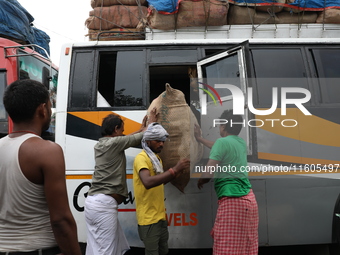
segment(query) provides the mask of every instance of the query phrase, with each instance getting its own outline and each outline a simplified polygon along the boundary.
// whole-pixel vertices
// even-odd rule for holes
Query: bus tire
[[[332,228],[332,243],[334,243],[330,245],[330,254],[340,254],[340,193],[335,204],[333,215]]]

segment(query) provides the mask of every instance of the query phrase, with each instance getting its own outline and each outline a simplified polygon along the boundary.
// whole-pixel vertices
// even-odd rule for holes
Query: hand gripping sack
[[[184,172],[171,182],[177,188],[184,193],[184,190],[190,179],[190,173],[193,169],[195,165],[201,158],[203,154],[203,145],[197,142],[194,136],[194,125],[198,123],[197,119],[186,102],[185,97],[182,91],[172,88],[168,83],[165,85],[166,90],[155,99],[153,101],[149,107],[148,114],[155,106],[159,114],[158,121],[169,133],[169,140],[165,142],[163,150],[159,155],[163,162],[163,168],[165,172],[170,168],[175,166],[180,159],[187,158],[191,160],[190,164],[190,168],[184,170]]]

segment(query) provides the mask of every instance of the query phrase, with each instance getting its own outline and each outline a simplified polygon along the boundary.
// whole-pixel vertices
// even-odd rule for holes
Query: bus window
[[[93,90],[93,73],[94,51],[75,51],[72,64],[72,71],[70,81],[70,93],[71,91],[70,100],[70,110],[81,109],[88,109],[93,106],[92,94]]]
[[[209,57],[215,55],[224,51],[228,49],[230,47],[225,47],[224,49],[220,48],[205,49],[204,51],[205,53],[205,57]]]
[[[7,121],[5,108],[3,104],[3,99],[2,101],[3,96],[6,86],[6,71],[2,70],[0,70],[0,138],[6,135],[7,135],[8,131],[8,121]]]
[[[145,52],[141,51],[121,51],[117,52],[103,53],[100,56],[100,61],[98,82],[97,103],[97,107],[128,107],[145,106],[146,104],[145,100],[143,100],[143,80],[145,69]]]
[[[317,73],[319,80],[321,95],[321,99],[323,103],[340,103],[340,98],[339,96],[340,92],[340,88],[339,84],[340,80],[340,75],[338,63],[340,58],[340,49],[311,49]]]
[[[272,87],[277,87],[279,92],[281,87],[296,87],[308,89],[307,76],[303,58],[300,49],[278,49],[252,49],[251,52],[256,80],[258,101],[259,106],[263,107],[266,106],[271,106],[272,102]],[[301,94],[290,93],[288,98],[301,98]],[[280,106],[280,97],[278,97],[278,103]]]
[[[185,94],[186,101],[189,105],[190,101],[190,79],[188,73],[188,66],[182,66],[176,65],[177,66],[172,66],[166,65],[168,66],[153,66],[149,68],[150,78],[150,102],[161,94],[165,89],[165,83],[169,83],[171,87],[180,90]]]
[[[56,102],[57,84],[58,72],[54,68],[50,68],[48,64],[37,58],[31,55],[22,56],[18,57],[19,69],[19,79],[30,79],[38,81],[47,86],[50,92],[50,98],[52,106],[52,114],[51,121],[49,129],[43,132],[42,135],[43,138],[49,140],[54,141],[55,129],[55,112]]]
[[[203,66],[202,69],[203,77],[207,77],[204,82],[210,86],[214,86],[214,84],[224,84],[227,79],[228,83],[236,86],[241,88],[240,79],[238,56],[237,54],[234,54],[229,56],[222,59],[219,59]],[[231,92],[227,89],[216,89],[220,96],[221,97],[231,96]],[[208,97],[208,101],[212,101],[212,98]]]
[[[2,100],[5,89],[6,83],[6,72],[0,70],[0,121],[5,121],[6,119],[6,112],[3,104],[3,100]],[[1,131],[2,133],[2,130]]]
[[[46,68],[46,64],[34,57],[30,56],[23,56],[19,57],[19,79],[32,79],[37,81],[42,82],[43,73],[43,69]]]
[[[26,56],[22,56],[18,57],[19,61],[19,79],[30,79],[38,81],[44,84],[49,84],[48,87],[50,93],[52,108],[56,107],[55,101],[56,101],[57,86],[58,72],[53,68],[51,69],[47,64],[35,57],[28,55]],[[48,73],[44,76],[44,70]],[[49,79],[48,81],[44,81],[43,79]],[[49,72],[52,70],[52,73]]]
[[[194,63],[198,60],[197,53],[198,55],[196,47],[195,49],[188,49],[182,50],[178,49],[160,50],[152,50],[151,52],[150,59],[150,63],[154,64],[155,63],[160,63],[164,64],[169,63]]]

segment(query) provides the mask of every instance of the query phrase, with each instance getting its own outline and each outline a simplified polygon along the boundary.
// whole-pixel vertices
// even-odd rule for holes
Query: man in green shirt
[[[220,119],[226,120],[226,124],[219,125],[219,130],[221,137],[214,142],[212,142],[201,137],[199,128],[195,126],[195,136],[197,140],[211,149],[209,160],[205,169],[214,169],[214,174],[206,171],[198,181],[198,188],[201,189],[205,183],[209,182],[210,178],[214,178],[214,185],[218,200],[218,208],[214,226],[212,232],[212,236],[214,240],[213,251],[214,255],[230,254],[245,255],[254,255],[258,254],[258,209],[256,199],[252,191],[248,177],[247,166],[247,149],[245,141],[238,136],[242,128],[242,117],[238,115],[233,115],[231,110],[225,110]]]

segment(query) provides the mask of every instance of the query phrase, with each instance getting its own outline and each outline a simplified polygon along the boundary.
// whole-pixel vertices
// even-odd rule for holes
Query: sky
[[[38,29],[42,30],[50,36],[50,56],[54,64],[59,65],[59,61],[61,48],[64,43],[73,42],[79,42],[88,41],[88,37],[85,35],[89,32],[85,25],[85,20],[89,17],[89,13],[92,9],[91,4],[91,0],[57,0],[53,1],[47,0],[17,0],[34,18],[33,24]]]

